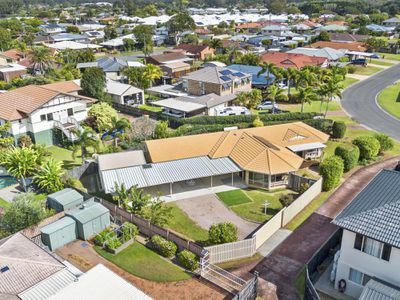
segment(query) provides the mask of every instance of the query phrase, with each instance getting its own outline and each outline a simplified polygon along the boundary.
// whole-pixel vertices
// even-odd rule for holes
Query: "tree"
[[[347,127],[345,123],[341,121],[336,121],[333,123],[332,130],[332,137],[338,139],[340,139],[344,137],[346,132]]]
[[[74,25],[70,26],[67,26],[66,28],[66,32],[69,33],[79,34],[80,31],[78,27],[77,26],[73,26]]]
[[[9,50],[12,46],[13,40],[11,34],[7,29],[1,28],[0,29],[0,51],[4,51]]]
[[[227,50],[228,58],[230,64],[231,64],[241,56],[242,54],[239,47],[235,45],[231,45]]]
[[[261,103],[262,99],[262,94],[261,90],[257,89],[253,89],[250,91],[245,92],[245,91],[238,93],[235,102],[240,105],[247,107],[249,109],[253,109],[255,108]]]
[[[238,239],[238,229],[236,225],[232,223],[228,222],[224,222],[226,223],[222,223],[214,224],[210,227],[208,232],[209,234],[209,243],[212,245],[228,243],[237,241]]]
[[[104,36],[106,40],[113,39],[118,37],[118,34],[115,28],[116,27],[110,26],[106,26],[104,29]]]
[[[0,126],[0,148],[6,148],[12,146],[14,142],[14,137],[10,134],[11,124],[12,123],[7,122],[1,125]]]
[[[311,104],[311,102],[317,100],[317,96],[310,87],[304,87],[306,88],[300,87],[298,89],[298,93],[297,98],[298,100],[301,104],[301,111],[303,114],[304,110],[304,104],[307,103],[307,104]]]
[[[266,7],[267,7],[270,13],[275,14],[280,14],[286,11],[286,0],[268,0],[267,3]]]
[[[104,93],[106,86],[106,77],[104,72],[101,68],[95,67],[86,68],[82,76],[81,83],[81,87],[85,95],[100,100],[104,99]]]
[[[82,163],[83,164],[85,160],[86,154],[89,153],[89,149],[93,149],[98,152],[99,145],[99,141],[96,134],[91,128],[87,127],[83,127],[81,130],[77,129],[73,131],[77,138],[74,142],[73,150],[72,154],[74,159],[75,159],[78,152],[80,152],[81,153]]]
[[[349,146],[340,146],[336,147],[335,151],[335,155],[341,157],[343,161],[344,165],[344,172],[347,172],[354,168],[357,164],[359,159],[360,153],[360,151],[358,147],[353,145],[354,146],[347,147]]]
[[[146,57],[150,55],[153,51],[154,44],[153,41],[153,27],[149,25],[137,25],[133,30],[134,35],[137,43],[136,42],[136,47],[142,51],[145,56]]]
[[[276,85],[274,84],[269,86],[268,86],[267,90],[268,94],[268,98],[271,100],[272,104],[272,113],[276,112],[275,111],[275,104],[278,97],[282,97],[282,96],[284,93],[285,92]]]
[[[5,208],[4,214],[2,220],[3,225],[10,233],[14,233],[30,226],[39,223],[46,216],[44,206],[40,201],[35,200],[34,193],[24,193],[26,194],[21,194],[15,197],[13,201],[9,207]]]
[[[51,69],[52,65],[52,58],[51,53],[49,48],[44,46],[37,46],[32,48],[31,59],[30,57],[31,63],[31,67],[33,71],[38,73],[42,75],[48,70]]]
[[[146,82],[145,87],[148,88],[152,86],[155,81],[159,79],[164,75],[162,70],[159,66],[151,64],[147,64],[144,68],[143,73],[143,78],[145,81]]]
[[[198,34],[186,34],[182,39],[182,43],[196,45],[200,44],[199,43],[199,39],[197,35]]]
[[[118,118],[112,120],[113,124],[112,129],[110,129],[109,133],[113,133],[113,131],[120,132],[124,132],[124,134],[127,130],[131,129],[131,125],[130,121],[126,118]],[[117,140],[118,136],[116,133],[114,136],[114,142],[115,146],[118,146]]]
[[[123,50],[126,51],[130,51],[134,50],[135,46],[135,44],[133,40],[134,39],[129,38],[125,38],[124,40],[123,38]]]
[[[115,182],[115,194],[114,198],[118,203],[119,206],[131,213],[142,216],[144,213],[143,209],[150,203],[151,199],[151,194],[145,194],[143,189],[139,189],[137,186],[133,186],[127,190],[124,184],[122,184],[119,187]]]
[[[44,190],[48,193],[53,193],[61,190],[64,186],[61,179],[64,172],[62,167],[62,163],[58,161],[54,160],[54,158],[50,158],[49,160],[45,161],[43,165],[42,164],[34,177],[34,181],[40,188]]]
[[[210,47],[216,50],[217,51],[219,49],[223,47],[222,42],[222,40],[220,39],[211,39],[208,43]]]
[[[251,53],[247,53],[237,58],[234,62],[234,63],[239,64],[250,65],[254,66],[258,66],[260,62],[260,58],[258,55]]]
[[[387,42],[383,39],[375,37],[369,37],[365,42],[365,44],[369,52],[375,52],[382,48],[384,48],[387,46]]]
[[[327,103],[325,113],[325,117],[326,117],[329,107],[329,103],[334,100],[334,97],[337,97],[341,99],[342,95],[341,93],[342,87],[339,82],[338,79],[333,76],[332,76],[329,81],[322,85],[321,89],[322,87],[323,94],[327,95]]]
[[[295,80],[299,75],[299,71],[296,69],[292,67],[289,68],[285,70],[284,68],[282,72],[287,81],[286,85],[288,86],[288,95],[290,98],[291,94],[291,82],[293,81],[297,81]]]
[[[159,121],[156,126],[154,133],[154,137],[155,139],[159,139],[168,138],[169,136],[169,132],[168,121]]]
[[[338,156],[331,156],[322,161],[319,167],[319,171],[321,175],[323,178],[323,189],[324,191],[328,191],[339,185],[341,177],[343,176],[344,168],[344,164],[342,158]]]
[[[171,34],[173,34],[176,46],[177,45],[179,45],[180,41],[180,36],[183,31],[190,30],[194,30],[196,26],[194,21],[192,17],[190,16],[188,12],[182,11],[180,12],[179,12],[170,19],[167,23],[167,27],[168,27]]]
[[[394,148],[394,141],[390,137],[385,134],[381,133],[376,133],[374,136],[378,141],[380,145],[380,153],[390,150]]]
[[[276,68],[275,64],[266,62],[261,64],[261,69],[258,73],[257,76],[260,76],[266,73],[267,74],[266,77],[267,81],[270,82],[272,80],[271,75],[276,69]]]
[[[109,131],[113,126],[113,121],[117,119],[118,119],[118,114],[117,112],[112,106],[107,103],[103,102],[99,102],[99,103],[94,104],[90,109],[88,113],[88,117],[92,117],[94,119],[95,127],[94,129],[102,133]]]
[[[317,38],[320,41],[330,41],[330,36],[328,32],[326,31],[321,31]]]
[[[144,88],[146,84],[143,73],[144,73],[144,68],[142,67],[124,67],[122,70],[122,74],[126,77],[127,81],[129,84],[139,88]]]
[[[360,159],[363,160],[370,160],[375,158],[378,154],[380,150],[380,144],[378,140],[375,137],[371,136],[359,136],[353,140],[353,144],[357,146],[360,150]]]
[[[144,208],[144,212],[143,217],[149,221],[149,222],[158,226],[163,227],[167,225],[172,216],[172,207],[165,205],[165,202],[158,197],[156,199],[152,199],[149,205]]]

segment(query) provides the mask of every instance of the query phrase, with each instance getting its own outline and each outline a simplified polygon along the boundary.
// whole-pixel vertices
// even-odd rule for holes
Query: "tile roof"
[[[1,55],[11,58],[14,60],[19,60],[23,58],[24,58],[24,54],[20,50],[13,48],[15,49],[10,49],[1,53],[0,54]]]
[[[233,80],[251,77],[251,75],[246,73],[242,73],[232,69],[229,69],[229,67],[206,67],[190,73],[185,76],[180,77],[182,78],[196,81],[205,82],[220,84],[228,83]]]
[[[44,85],[42,86],[44,87],[51,90],[61,92],[68,93],[81,91],[83,89],[77,83],[72,80],[70,81],[64,81],[52,83]]]
[[[208,49],[210,50],[212,49],[208,47],[210,46],[205,45],[201,45],[185,44],[181,44],[178,46],[174,48],[176,49],[180,49],[192,54],[197,54],[195,55],[201,54],[201,52]]]
[[[367,35],[361,35],[345,33],[331,33],[330,36],[331,41],[334,42],[362,42],[366,40],[369,36]]]
[[[154,55],[150,56],[151,59],[161,64],[162,64],[177,60],[192,60],[180,52],[173,52],[171,53],[167,53],[156,55]]]
[[[338,226],[388,244],[400,248],[400,172],[392,170],[381,170],[351,202],[332,222],[334,224]]]
[[[268,52],[261,55],[260,58],[262,62],[269,62],[274,64],[279,67],[286,68],[292,67],[298,69],[300,69],[306,66],[320,66],[325,63],[327,59],[325,57],[311,56],[300,54],[284,52]]]
[[[333,61],[337,60],[342,57],[346,54],[342,51],[327,47],[323,48],[317,48],[303,47],[299,47],[294,49],[287,52],[288,53],[303,54],[308,56],[317,57],[324,57],[328,59],[329,60],[333,60]]]
[[[323,48],[327,47],[338,50],[345,49],[351,51],[356,51],[365,52],[367,49],[364,44],[365,43],[359,42],[339,42],[323,41],[319,41],[309,45],[312,48]]]

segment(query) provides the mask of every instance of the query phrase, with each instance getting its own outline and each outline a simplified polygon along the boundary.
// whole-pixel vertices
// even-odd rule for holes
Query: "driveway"
[[[259,226],[259,224],[247,221],[239,217],[222,203],[215,194],[209,194],[187,199],[179,200],[175,202],[181,209],[187,213],[190,218],[207,231],[212,224],[223,222],[232,222],[238,227],[239,235],[239,239],[244,239]]]
[[[383,168],[395,168],[400,156],[368,166],[355,172],[298,228],[268,256],[261,261],[253,270],[257,270],[261,278],[276,285],[279,299],[299,299],[294,284],[297,276],[302,269],[306,262],[310,260],[313,255],[326,241],[337,228],[331,222],[333,218],[337,216],[366,184]]]
[[[347,113],[360,123],[376,131],[384,133],[395,139],[400,140],[400,121],[382,110],[376,103],[376,97],[379,92],[400,79],[400,63],[394,66],[380,72],[347,88],[343,93],[342,104]]]

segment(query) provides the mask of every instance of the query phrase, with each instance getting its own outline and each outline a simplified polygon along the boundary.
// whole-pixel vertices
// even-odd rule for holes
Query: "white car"
[[[288,89],[288,86],[281,82],[279,83],[278,84],[279,89]]]
[[[216,116],[226,116],[245,115],[250,115],[250,111],[245,107],[239,106],[229,106],[231,107],[227,107],[216,109]]]
[[[263,102],[256,107],[257,110],[272,110],[273,106],[277,109],[278,108],[278,104],[277,103],[273,103],[275,104],[273,105],[271,101],[265,101]]]

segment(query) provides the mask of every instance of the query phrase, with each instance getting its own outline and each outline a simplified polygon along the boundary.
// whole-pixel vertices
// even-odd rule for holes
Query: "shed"
[[[77,234],[80,239],[86,240],[98,233],[110,225],[110,215],[109,210],[102,205],[98,203],[93,202],[89,202],[84,204],[80,207],[76,209],[68,211],[66,215],[72,217],[76,222],[77,230]]]
[[[76,223],[75,220],[70,217],[64,217],[48,225],[41,228],[41,238],[43,243],[50,248],[51,251],[53,251],[60,247],[64,246],[64,245],[77,239]]]
[[[74,208],[78,206],[83,203],[84,199],[82,195],[75,190],[70,188],[67,188],[52,194],[48,195],[47,201],[50,208],[52,208],[59,212]]]

